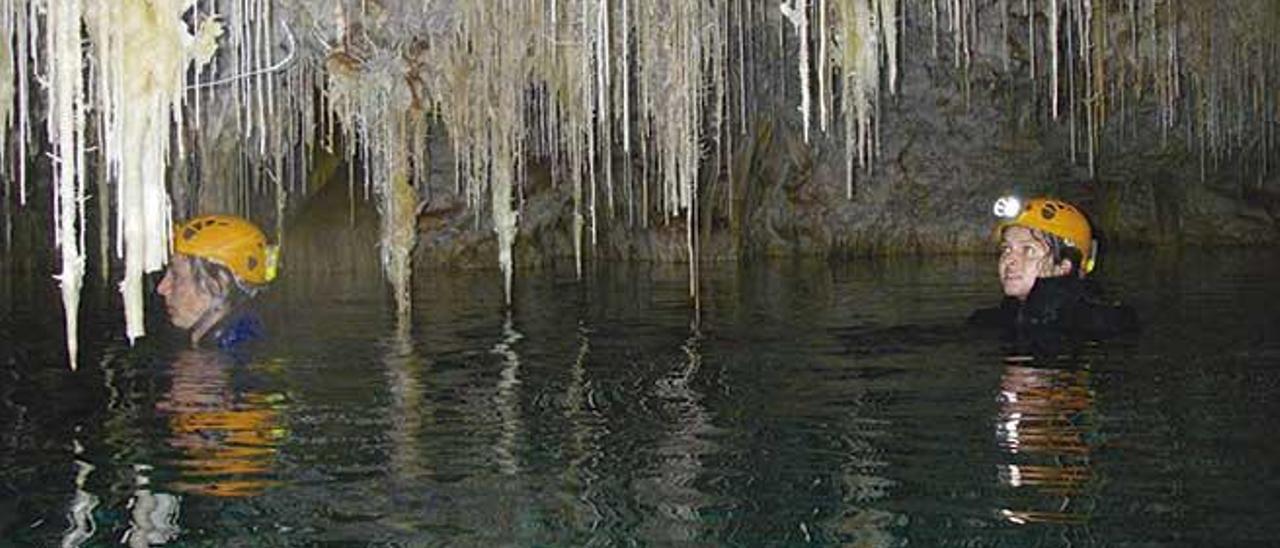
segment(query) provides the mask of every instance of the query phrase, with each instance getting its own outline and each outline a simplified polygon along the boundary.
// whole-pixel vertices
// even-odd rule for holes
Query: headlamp
[[[266,260],[265,271],[265,278],[268,283],[277,277],[278,272],[279,256],[279,246],[275,245],[267,245],[265,251]]]
[[[1017,218],[1022,209],[1022,202],[1015,196],[1005,196],[1000,198],[994,203],[993,210],[993,214],[999,218],[1011,220]]]

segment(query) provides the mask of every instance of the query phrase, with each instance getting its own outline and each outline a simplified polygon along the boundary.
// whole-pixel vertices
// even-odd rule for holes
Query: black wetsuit
[[[1045,351],[1057,348],[1065,341],[1098,340],[1138,329],[1138,320],[1135,311],[1130,306],[1102,301],[1085,281],[1076,277],[1064,276],[1038,279],[1024,302],[1008,296],[996,307],[976,310],[969,318],[970,324],[1003,329],[1011,342],[1031,350]]]

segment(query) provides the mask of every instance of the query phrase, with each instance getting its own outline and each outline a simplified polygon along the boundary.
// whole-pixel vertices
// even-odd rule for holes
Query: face
[[[1001,284],[1005,295],[1021,300],[1025,300],[1038,278],[1064,275],[1070,271],[1070,261],[1065,260],[1055,265],[1049,244],[1036,236],[1031,229],[1020,226],[1012,226],[1005,229],[1002,235],[998,268]]]
[[[157,291],[165,300],[167,310],[172,324],[180,329],[190,329],[212,305],[214,298],[195,281],[191,259],[185,255],[175,254],[164,276],[157,287]]]

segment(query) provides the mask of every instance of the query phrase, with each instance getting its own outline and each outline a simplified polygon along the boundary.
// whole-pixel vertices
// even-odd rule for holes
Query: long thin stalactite
[[[85,201],[109,199],[100,233],[114,235],[129,339],[142,336],[142,276],[164,266],[172,214],[196,205],[242,213],[268,195],[280,238],[292,193],[306,192],[308,158],[320,147],[346,156],[354,175],[350,193],[376,200],[382,219],[383,266],[399,309],[408,312],[419,209],[429,196],[429,140],[444,139],[453,149],[457,193],[475,214],[475,228],[492,231],[506,299],[510,303],[529,161],[543,157],[572,200],[570,225],[577,274],[615,223],[652,230],[683,224],[691,296],[697,303],[700,232],[724,178],[714,175],[733,166],[733,148],[771,101],[757,90],[774,90],[799,122],[804,139],[843,139],[848,200],[856,200],[854,172],[874,169],[881,147],[883,100],[901,89],[903,57],[953,71],[966,105],[981,61],[1029,80],[1050,121],[1070,132],[1071,158],[1096,174],[1103,148],[1146,115],[1164,144],[1176,139],[1199,153],[1203,173],[1226,168],[1235,156],[1254,155],[1258,181],[1274,168],[1274,121],[1280,96],[1273,88],[1280,11],[1268,3],[1177,2],[1169,0],[785,0],[766,8],[738,0],[559,0],[447,2],[223,0],[0,0],[0,38],[10,45],[0,63],[0,111],[5,199],[26,204],[35,147],[53,161],[51,192],[70,358],[75,356],[75,318],[84,266]],[[923,29],[929,52],[900,51],[906,29]],[[40,116],[46,124],[47,143],[27,147]],[[169,177],[176,169],[193,169],[199,189]],[[34,90],[47,91],[40,113],[32,110]]]

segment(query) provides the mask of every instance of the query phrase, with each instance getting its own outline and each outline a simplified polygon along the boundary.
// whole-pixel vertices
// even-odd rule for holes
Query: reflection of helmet
[[[269,246],[263,232],[252,223],[242,218],[228,215],[207,215],[192,219],[176,227],[174,235],[174,248],[176,252],[205,259],[226,267],[241,281],[256,285],[262,285],[271,281],[276,276],[276,251],[274,246]]]
[[[1085,215],[1076,207],[1064,201],[1053,198],[1035,198],[1028,201],[1018,210],[1009,212],[997,226],[996,235],[1001,234],[1005,228],[1012,226],[1021,226],[1042,231],[1056,236],[1064,240],[1067,244],[1080,250],[1082,257],[1081,271],[1087,274],[1093,269],[1095,262],[1091,227]],[[999,201],[996,212],[1001,213]]]
[[[240,404],[191,412],[178,412],[169,419],[172,436],[169,441],[174,447],[182,449],[184,454],[179,464],[183,474],[171,483],[176,489],[219,497],[239,497],[256,495],[276,483],[271,476],[278,445],[286,430],[279,424],[278,413],[270,396],[249,394],[245,401]]]

